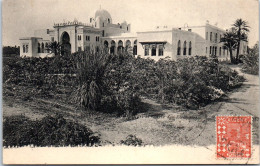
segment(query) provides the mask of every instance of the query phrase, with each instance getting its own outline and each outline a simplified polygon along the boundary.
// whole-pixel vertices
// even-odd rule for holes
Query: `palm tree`
[[[237,49],[236,56],[236,60],[237,62],[239,57],[240,41],[247,41],[247,34],[250,30],[248,29],[251,27],[249,27],[247,22],[244,19],[243,21],[240,17],[240,19],[237,19],[233,25],[233,27],[236,31],[237,39]]]
[[[56,56],[61,54],[61,44],[55,41],[53,42],[52,42],[48,45],[47,50],[51,53],[52,53]]]
[[[231,63],[235,63],[235,60],[232,54],[232,52],[236,47],[237,49],[237,45],[238,43],[236,41],[236,35],[234,31],[226,31],[228,32],[224,33],[224,36],[220,39],[221,40],[219,41],[224,43],[224,47],[228,48],[228,49],[230,53],[230,57]]]

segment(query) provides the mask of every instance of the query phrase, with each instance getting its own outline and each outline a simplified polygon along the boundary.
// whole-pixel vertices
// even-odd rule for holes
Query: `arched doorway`
[[[115,46],[116,44],[114,40],[112,40],[111,43],[110,52],[111,54],[115,54]]]
[[[108,51],[108,45],[109,45],[108,41],[105,40],[104,43],[104,49],[107,53]]]
[[[137,40],[135,40],[134,43],[133,51],[133,55],[137,55]]]
[[[128,50],[131,46],[131,42],[132,41],[128,40],[126,42],[126,51],[128,51]]]
[[[61,36],[61,53],[62,55],[71,53],[71,47],[69,34],[67,32],[63,32],[63,34]]]
[[[119,40],[118,43],[118,53],[123,53],[123,49],[124,49],[122,40]]]

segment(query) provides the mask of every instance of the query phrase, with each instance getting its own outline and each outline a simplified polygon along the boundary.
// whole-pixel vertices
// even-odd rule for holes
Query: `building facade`
[[[114,24],[111,16],[108,11],[101,9],[96,11],[94,17],[90,18],[89,23],[82,23],[75,19],[75,20],[71,22],[55,23],[52,29],[38,30],[34,32],[34,37],[20,38],[20,56],[25,57],[42,57],[53,56],[51,52],[47,49],[51,42],[58,41],[56,42],[61,43],[65,50],[71,53],[79,51],[89,51],[98,52],[105,48],[112,54],[117,54],[131,48],[133,52],[133,55],[138,55],[144,58],[150,58],[158,61],[161,58],[169,58],[175,60],[191,56],[200,55],[208,56],[215,55],[221,60],[229,60],[229,52],[220,41],[221,38],[225,32],[225,30],[212,25],[207,21],[205,25],[199,26],[189,26],[177,28],[159,27],[151,31],[131,33],[131,25],[126,22]],[[243,54],[247,52],[247,42],[241,42],[240,50],[240,54]]]

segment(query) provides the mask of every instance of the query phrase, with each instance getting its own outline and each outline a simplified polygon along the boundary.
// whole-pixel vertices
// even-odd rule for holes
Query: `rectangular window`
[[[148,56],[149,54],[149,45],[145,45],[145,56]]]
[[[152,48],[152,55],[150,56],[156,56],[156,45],[153,45]]]
[[[51,37],[51,41],[54,42],[54,37]]]
[[[160,45],[159,48],[159,56],[163,56],[164,52],[163,51],[163,45]]]

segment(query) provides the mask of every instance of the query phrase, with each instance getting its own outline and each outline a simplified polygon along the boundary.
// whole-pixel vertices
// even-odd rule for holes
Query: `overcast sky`
[[[89,22],[89,17],[94,16],[95,11],[100,8],[105,9],[110,13],[114,23],[120,23],[125,20],[132,25],[132,32],[141,31],[149,29],[153,29],[157,26],[162,26],[166,25],[171,26],[183,26],[187,23],[189,26],[196,25],[204,25],[207,19],[213,25],[217,22],[217,26],[224,29],[230,28],[232,24],[237,18],[241,18],[247,21],[251,27],[251,31],[249,35],[249,46],[254,45],[258,40],[259,33],[258,4],[258,0],[3,0],[2,5],[2,40],[3,45],[19,45],[19,38],[22,37],[33,36],[34,30],[52,28],[54,23],[66,21],[73,21],[75,17],[82,22]]]

